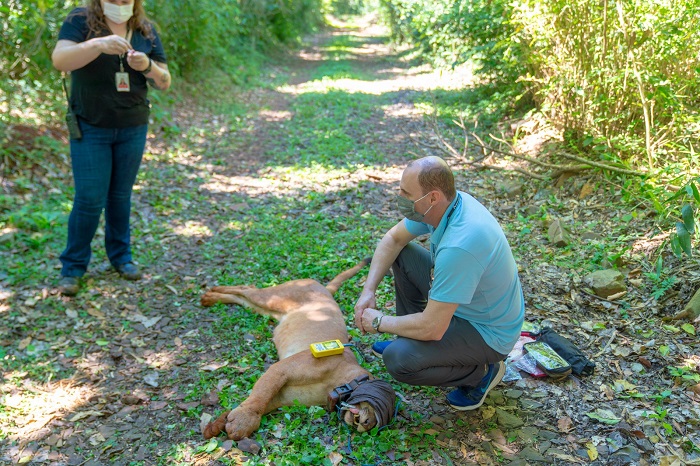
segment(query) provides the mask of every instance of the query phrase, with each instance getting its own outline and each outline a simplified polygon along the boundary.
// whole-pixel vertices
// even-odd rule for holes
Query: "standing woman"
[[[162,44],[153,24],[147,19],[141,0],[87,0],[86,6],[74,9],[63,23],[52,57],[53,63],[58,70],[71,73],[70,109],[77,118],[80,135],[71,130],[70,149],[75,188],[75,196],[69,220],[67,246],[59,258],[63,264],[59,289],[63,295],[72,296],[79,291],[80,279],[86,272],[91,256],[91,244],[103,209],[105,213],[105,248],[111,264],[123,278],[139,280],[142,274],[132,261],[129,223],[132,190],[144,152],[149,114],[148,85],[160,90],[168,89],[171,81]]]

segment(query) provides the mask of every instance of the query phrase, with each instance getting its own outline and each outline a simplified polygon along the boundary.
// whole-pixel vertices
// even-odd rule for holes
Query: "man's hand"
[[[365,334],[366,330],[362,325],[362,318],[364,310],[370,308],[376,308],[376,296],[373,291],[363,290],[354,308],[355,310],[355,323],[358,328]],[[371,319],[370,322],[371,325]]]
[[[363,290],[354,308],[356,312],[357,311],[363,310],[367,308],[376,308],[376,294],[372,291]]]
[[[370,334],[378,333],[372,326],[373,319],[383,314],[380,311],[372,308],[363,308],[365,309],[355,310],[355,323],[358,328],[364,333],[372,333]]]

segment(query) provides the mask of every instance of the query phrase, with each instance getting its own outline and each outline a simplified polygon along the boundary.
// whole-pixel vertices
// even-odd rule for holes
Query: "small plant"
[[[676,257],[681,258],[684,252],[688,257],[692,257],[692,237],[695,231],[694,206],[690,203],[685,203],[680,210],[680,214],[679,221],[676,222],[676,231],[671,234],[670,244],[672,250]],[[700,179],[700,177],[689,182],[666,202],[667,205],[675,200],[683,198],[689,198],[696,203],[700,204],[700,192],[696,184]]]
[[[700,383],[700,374],[693,372],[690,368],[686,367],[677,367],[669,366],[668,370],[671,376],[687,384],[695,384]]]
[[[644,275],[651,280],[653,287],[652,296],[658,300],[676,283],[676,277],[672,275],[667,277],[663,270],[663,258],[660,254],[657,259],[654,272],[646,272]]]

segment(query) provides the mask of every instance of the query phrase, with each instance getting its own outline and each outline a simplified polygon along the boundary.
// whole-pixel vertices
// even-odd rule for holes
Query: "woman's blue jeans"
[[[67,245],[60,257],[63,266],[61,275],[71,277],[80,277],[86,272],[91,256],[91,243],[97,229],[102,211],[105,211],[105,248],[110,262],[115,267],[132,261],[130,242],[130,225],[131,195],[143,155],[147,133],[147,125],[122,128],[101,128],[90,125],[81,120],[80,125],[83,138],[79,140],[71,139],[70,144],[72,166],[75,188],[75,196],[68,224],[68,234]]]

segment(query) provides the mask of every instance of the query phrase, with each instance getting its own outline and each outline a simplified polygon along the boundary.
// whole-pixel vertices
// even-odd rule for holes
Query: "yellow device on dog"
[[[341,354],[344,350],[344,346],[341,341],[336,339],[327,341],[313,343],[310,345],[310,349],[314,357],[318,358],[332,355]]]

